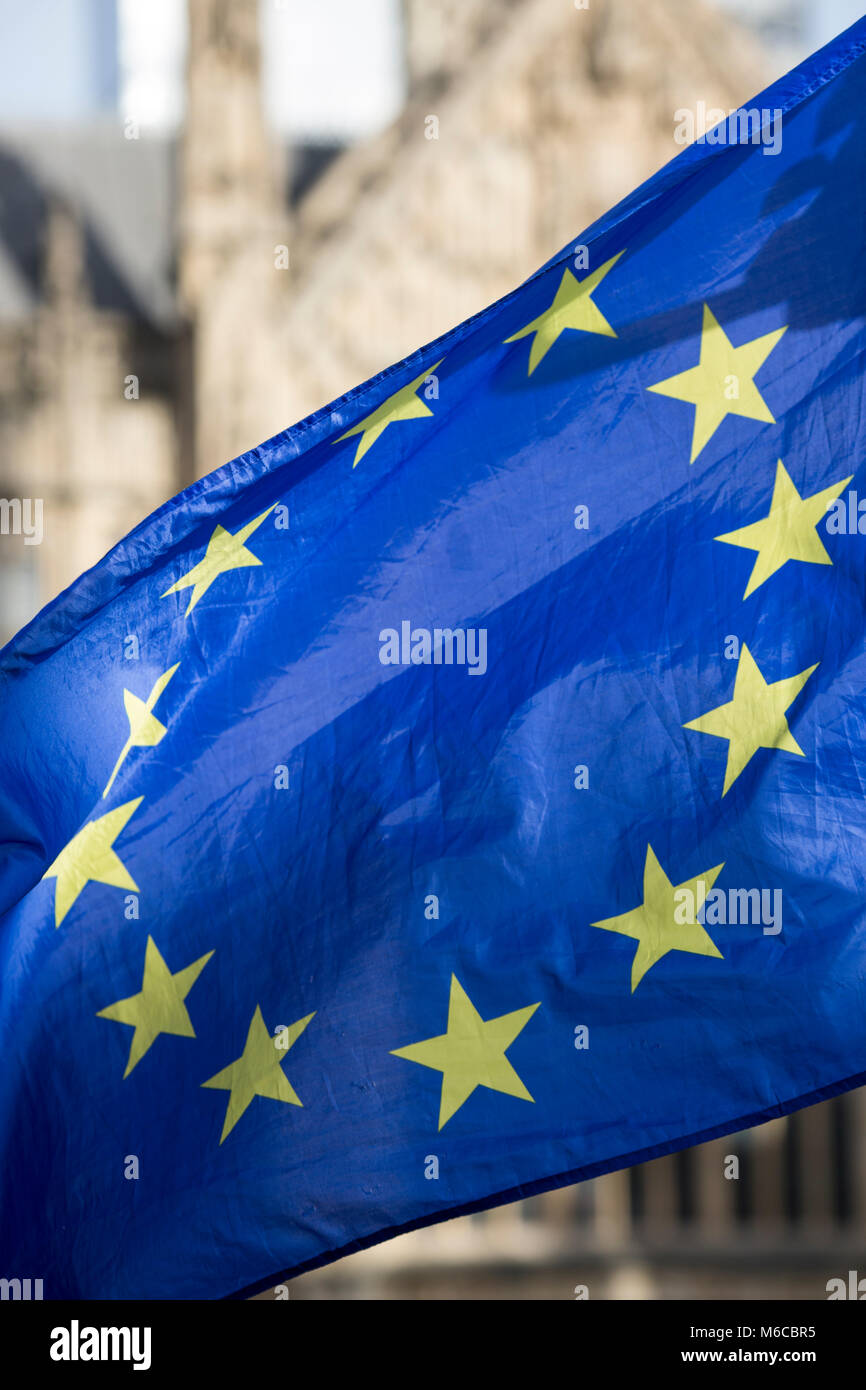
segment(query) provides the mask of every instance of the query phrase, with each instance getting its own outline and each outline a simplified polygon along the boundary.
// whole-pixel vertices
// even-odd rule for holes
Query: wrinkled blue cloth
[[[212,1298],[248,1292],[409,1228],[584,1178],[760,1122],[861,1083],[866,1075],[866,750],[864,383],[866,284],[866,22],[862,21],[749,105],[768,113],[754,140],[735,140],[732,121],[687,150],[511,295],[347,396],[196,483],[155,513],[21,631],[0,656],[0,1276],[43,1278],[45,1298]]]

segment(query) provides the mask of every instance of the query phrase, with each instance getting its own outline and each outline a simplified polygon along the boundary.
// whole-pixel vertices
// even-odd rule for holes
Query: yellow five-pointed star
[[[184,1000],[214,952],[210,951],[176,974],[171,973],[152,938],[148,935],[141,992],[105,1007],[96,1016],[134,1027],[124,1079],[128,1076],[161,1033],[185,1037],[196,1037]]]
[[[415,394],[444,360],[440,359],[405,386],[389,397],[375,410],[349,429],[334,442],[338,443],[354,435],[361,435],[353,462],[353,468],[380,437],[386,428],[394,423],[433,416],[433,411]]]
[[[161,598],[190,587],[193,591],[184,615],[186,617],[218,576],[231,570],[245,567],[261,565],[262,561],[245,546],[245,542],[274,509],[276,503],[233,534],[218,524],[215,528],[208,543],[204,557],[187,573],[162,594]]]
[[[754,376],[786,330],[786,326],[738,346],[734,346],[708,306],[704,303],[699,365],[646,388],[651,391],[694,405],[695,413],[690,462],[694,461],[728,413],[773,424],[774,418],[754,382]]]
[[[42,879],[52,877],[57,879],[55,894],[55,927],[60,924],[88,882],[93,881],[138,892],[138,888],[113,848],[113,844],[143,799],[139,797],[120,806],[84,826],[67,844],[44,874]]]
[[[745,599],[790,560],[831,566],[832,561],[816,529],[830,504],[852,480],[852,475],[816,493],[802,498],[779,458],[769,514],[765,518],[715,538],[719,541],[758,552],[744,594]]]
[[[817,663],[796,675],[771,683],[765,681],[747,646],[743,642],[738,662],[732,700],[685,724],[684,728],[729,740],[723,796],[759,749],[778,749],[805,756],[789,729],[785,713],[817,667]]]
[[[640,906],[626,913],[596,922],[592,926],[622,934],[639,942],[633,960],[631,974],[631,988],[632,994],[648,970],[670,951],[674,950],[722,959],[722,955],[697,918],[706,896],[725,864],[720,864],[676,886],[671,883],[661,866],[652,848],[648,844],[645,862],[643,901]]]
[[[130,728],[130,732],[101,797],[106,797],[129,751],[134,747],[154,747],[160,742],[167,731],[165,726],[152,712],[156,703],[180,665],[178,662],[157,678],[145,702],[124,687],[123,694],[124,704]]]
[[[272,1036],[268,1033],[258,1004],[249,1027],[246,1043],[241,1057],[201,1084],[205,1087],[228,1090],[230,1094],[220,1141],[223,1142],[256,1096],[260,1096],[299,1106],[301,1101],[282,1070],[282,1057],[293,1045],[316,1014],[312,1013],[294,1023],[280,1034]]]
[[[619,252],[579,282],[569,268],[565,269],[551,306],[517,332],[504,341],[509,344],[531,334],[533,338],[529,356],[528,375],[531,375],[564,330],[569,329],[613,337],[618,336],[593,301],[592,294],[624,252]]]
[[[456,977],[452,973],[447,1033],[393,1051],[392,1055],[410,1060],[443,1073],[438,1127],[439,1131],[480,1085],[531,1102],[533,1098],[504,1054],[539,1006],[537,1003],[487,1021],[482,1019]]]

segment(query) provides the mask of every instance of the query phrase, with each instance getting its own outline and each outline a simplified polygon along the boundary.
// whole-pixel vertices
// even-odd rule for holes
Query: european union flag
[[[859,24],[681,155],[515,292],[420,352],[188,489],[142,524],[27,627],[2,653],[0,1127],[3,1276],[43,1278],[45,1297],[216,1297],[254,1290],[400,1231],[592,1176],[776,1117],[866,1080],[866,476],[863,472],[866,279],[866,21]]]

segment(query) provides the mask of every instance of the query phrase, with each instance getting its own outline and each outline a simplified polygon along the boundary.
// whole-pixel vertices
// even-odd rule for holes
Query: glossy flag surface
[[[380,376],[198,482],[159,510],[38,616],[0,655],[0,1276],[42,1279],[45,1298],[213,1298],[250,1292],[403,1230],[618,1168],[806,1106],[866,1080],[866,245],[866,21],[749,103],[758,124],[734,117],[686,151],[512,294]]]

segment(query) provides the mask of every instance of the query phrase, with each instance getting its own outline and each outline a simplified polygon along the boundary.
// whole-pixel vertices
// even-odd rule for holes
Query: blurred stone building
[[[400,118],[381,134],[342,149],[322,146],[280,147],[262,119],[258,0],[188,0],[186,115],[179,140],[145,137],[129,120],[0,129],[0,497],[43,499],[44,541],[28,547],[20,535],[0,535],[0,637],[5,639],[150,511],[190,481],[287,426],[507,292],[676,152],[674,111],[698,103],[730,109],[766,85],[765,61],[742,30],[689,0],[491,0],[403,0],[408,99]],[[295,1282],[292,1296],[572,1297],[574,1285],[588,1285],[591,1298],[702,1294],[822,1297],[826,1280],[855,1266],[866,1214],[862,1095],[854,1095],[750,1133],[582,1186],[401,1238]],[[741,1156],[740,1179],[722,1175],[727,1154]]]
[[[402,1236],[295,1279],[275,1295],[289,1298],[630,1300],[634,1299],[823,1300],[830,1279],[849,1280],[850,1269],[866,1277],[866,1087],[754,1129],[581,1184]]]
[[[0,637],[6,638],[149,512],[186,483],[292,423],[510,290],[611,204],[676,153],[673,112],[700,99],[729,108],[761,88],[766,74],[745,34],[687,0],[606,0],[585,10],[563,0],[408,0],[402,6],[410,95],[401,117],[381,135],[344,149],[278,146],[264,124],[260,89],[259,0],[189,0],[186,116],[179,141],[146,137],[128,120],[0,128],[0,496],[44,499],[44,544],[27,546],[20,537],[0,536]]]

